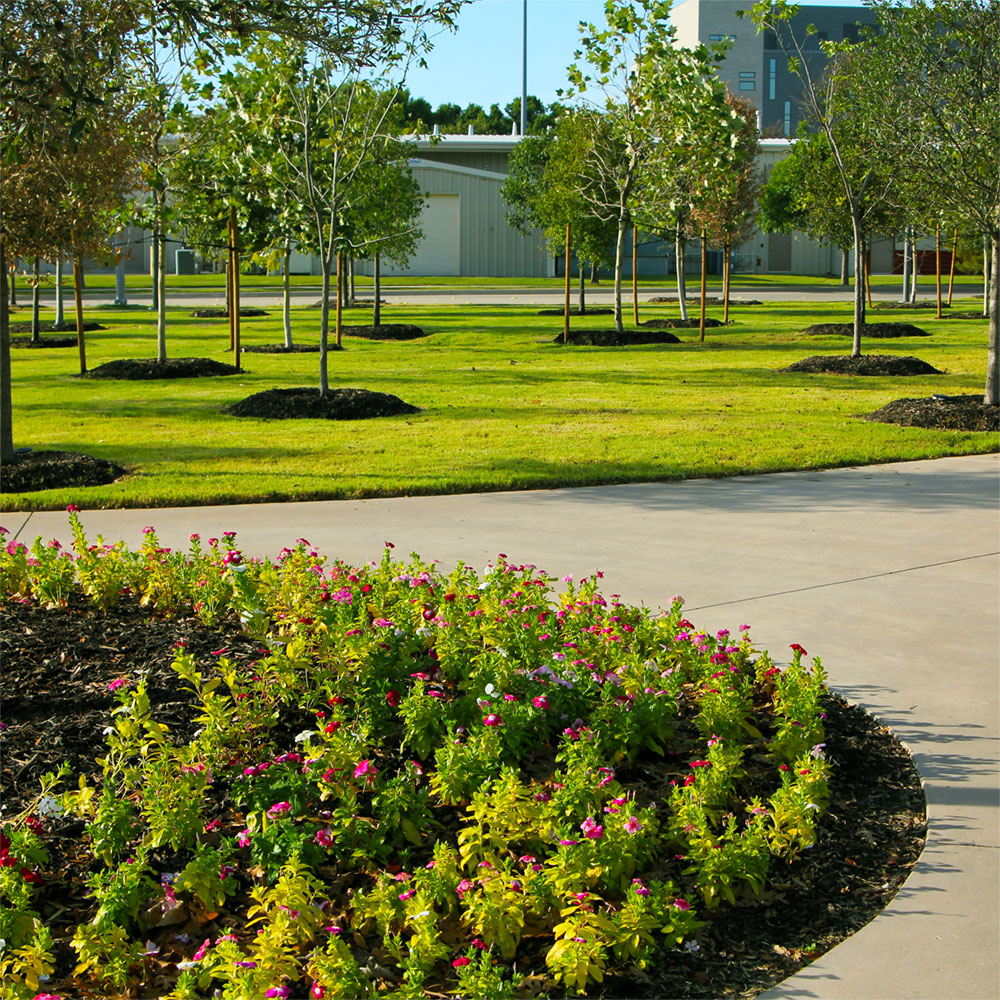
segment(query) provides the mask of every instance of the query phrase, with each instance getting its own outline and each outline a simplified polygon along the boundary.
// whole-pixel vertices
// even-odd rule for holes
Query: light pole
[[[523,0],[522,25],[522,84],[520,114],[520,133],[522,137],[526,134],[527,120],[527,108],[526,104],[527,92],[527,0]]]

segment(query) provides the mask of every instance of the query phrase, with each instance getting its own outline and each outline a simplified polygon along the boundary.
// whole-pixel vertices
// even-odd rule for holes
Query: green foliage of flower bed
[[[235,615],[263,652],[253,664],[240,665],[220,650],[213,664],[200,663],[181,645],[174,650],[178,682],[196,695],[197,735],[177,742],[152,710],[141,676],[119,680],[96,785],[70,776],[57,799],[56,776],[46,782],[32,808],[4,824],[2,998],[33,997],[40,973],[51,970],[51,937],[32,907],[33,884],[48,861],[38,825],[60,809],[84,821],[80,848],[91,858],[91,906],[75,929],[76,979],[98,993],[120,991],[152,968],[142,962],[181,918],[196,917],[205,929],[184,959],[158,968],[166,997],[409,997],[450,992],[469,997],[513,996],[530,970],[556,990],[585,991],[611,970],[644,965],[665,949],[695,949],[705,914],[752,897],[766,886],[771,858],[789,858],[811,845],[828,790],[819,700],[825,673],[797,644],[785,668],[753,648],[747,632],[704,634],[682,616],[682,598],[660,613],[600,595],[597,578],[555,581],[532,565],[514,566],[502,555],[479,574],[463,564],[446,573],[416,557],[354,566],[325,559],[302,539],[272,562],[245,559],[231,534],[181,553],[164,550],[150,527],[140,550],[88,541],[71,509],[75,556],[54,544],[9,542],[0,556],[0,594],[55,606],[79,591],[109,613],[127,593],[169,615],[187,609],[209,623]]]

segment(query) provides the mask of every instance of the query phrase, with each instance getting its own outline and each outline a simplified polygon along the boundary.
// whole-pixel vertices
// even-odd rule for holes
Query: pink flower
[[[798,643],[792,643],[789,648],[794,652],[802,656],[807,655],[807,651]]]
[[[632,883],[635,894],[641,896],[647,896],[650,894],[650,890],[644,884],[641,879],[633,879]]]
[[[251,832],[247,829],[243,829],[237,836],[237,841],[240,847],[247,847],[251,841]]]
[[[690,767],[695,768],[706,768],[711,766],[711,762],[706,760],[697,760],[690,763]]]
[[[642,823],[634,816],[630,816],[624,824],[624,829],[631,834],[636,834],[642,830]]]
[[[377,774],[377,770],[370,760],[366,759],[360,762],[355,768],[354,773],[354,778],[364,778],[369,781],[373,780]]]
[[[589,817],[581,824],[581,828],[586,838],[591,839],[601,839],[603,836],[603,826],[597,824],[593,817]]]
[[[207,937],[192,957],[192,961],[200,961],[206,954],[211,944],[211,939]]]
[[[383,618],[378,618],[373,621],[373,625],[377,627],[393,627],[394,623],[390,620]]]
[[[66,506],[66,511],[70,513],[78,513],[81,509],[75,504],[72,503]]]
[[[109,692],[113,692],[125,686],[128,686],[129,682],[127,678],[117,678],[109,683],[107,687]]]
[[[576,840],[568,839],[560,839],[558,842],[560,846],[574,846],[580,843]]]
[[[329,828],[320,828],[314,836],[314,842],[320,846],[326,848],[331,847],[334,841]]]
[[[267,811],[268,817],[274,819],[287,814],[291,811],[291,806],[289,802],[284,801],[273,804]]]
[[[326,990],[320,983],[315,982],[310,989],[309,996],[312,1000],[323,1000],[326,996]]]
[[[532,704],[536,707],[542,709],[547,709],[551,706],[548,700],[543,694],[532,699]]]
[[[412,890],[407,890],[399,894],[399,898],[401,901],[405,901],[411,898],[416,895],[416,890],[410,889]]]
[[[460,899],[464,898],[464,894],[471,890],[476,886],[473,882],[467,879],[463,879],[456,887],[456,892]]]
[[[471,945],[479,950],[484,950],[487,946],[485,942],[477,937],[472,939]]]
[[[458,968],[464,967],[470,964],[469,958],[463,956],[456,959],[452,962],[453,967]]]
[[[673,901],[673,906],[678,909],[684,911],[690,910],[690,905],[686,899],[682,898],[678,898]]]
[[[272,987],[266,991],[265,996],[267,998],[280,998],[280,1000],[286,1000],[292,995],[288,987]]]
[[[493,727],[503,726],[503,721],[497,714],[489,714],[483,718],[484,725]]]
[[[389,690],[386,695],[386,702],[391,707],[397,707],[400,701],[400,696],[398,692],[394,690]]]

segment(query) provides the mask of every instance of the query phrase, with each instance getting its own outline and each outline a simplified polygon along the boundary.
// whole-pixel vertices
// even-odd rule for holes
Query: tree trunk
[[[724,323],[728,324],[729,320],[729,310],[731,267],[731,256],[732,250],[731,237],[727,235],[724,247],[724,272],[723,277]]]
[[[983,314],[984,318],[989,317],[990,307],[991,254],[991,246],[989,237],[985,236],[983,244]]]
[[[568,340],[570,321],[570,268],[571,246],[571,223],[566,223],[565,268],[564,281],[565,286],[564,293],[564,320],[563,341],[565,344]]]
[[[578,259],[578,272],[579,284],[578,307],[579,315],[586,315],[586,288],[585,273],[583,261]]]
[[[950,266],[947,306],[951,308],[952,302],[955,274],[955,270],[958,242],[958,229],[956,226],[954,233]]]
[[[701,234],[700,263],[701,267],[700,282],[700,323],[699,327],[700,337],[700,342],[704,342],[705,336],[706,303],[707,281],[707,234],[703,227]]]
[[[638,258],[637,247],[637,227],[633,224],[632,233],[632,289],[633,321],[636,327],[639,323],[637,292],[638,291],[637,280],[637,262]]]
[[[345,282],[344,263],[344,255],[342,251],[338,251],[337,256],[337,266],[338,282],[336,302],[335,330],[336,338],[336,345],[339,349],[342,345],[342,322],[343,294]]]
[[[590,282],[592,285],[596,285],[600,284],[599,277],[599,267],[597,262],[591,262],[591,275]]]
[[[374,256],[373,273],[373,286],[374,294],[373,317],[373,324],[376,328],[381,325],[381,304],[380,297],[381,293],[380,259],[380,255],[377,251]]]
[[[619,218],[616,242],[614,278],[614,320],[616,331],[620,334],[624,332],[622,309],[622,265],[624,246],[624,238],[627,221],[627,217],[623,212]]]
[[[332,262],[328,255],[324,253],[322,263],[320,333],[319,356],[319,392],[322,398],[328,394],[328,349],[330,290],[330,266]]]
[[[229,321],[229,350],[233,350],[232,300],[233,302],[232,289],[232,262],[231,239],[231,231],[227,220],[226,238],[227,240],[227,257],[225,265],[225,270],[226,282],[225,286],[226,304],[226,314]]]
[[[240,315],[240,271],[239,258],[240,252],[237,216],[235,206],[230,206],[231,243],[232,251],[232,290],[233,298],[231,312],[231,318],[233,334],[233,350],[234,358],[233,365],[237,370],[241,370]]]
[[[991,272],[989,286],[990,305],[987,368],[987,378],[984,396],[984,402],[989,405],[1000,405],[1000,361],[997,360],[1000,340],[1000,232],[994,232],[991,237]]]
[[[9,329],[8,280],[4,242],[0,239],[0,280],[3,284],[0,294],[0,463],[13,460],[14,453],[12,429],[11,370]]]
[[[291,240],[286,238],[285,250],[283,260],[283,294],[282,309],[284,344],[286,348],[291,348],[293,344],[290,311],[290,272]]]
[[[909,288],[911,257],[910,229],[907,226],[904,231],[904,235],[902,257],[902,303],[910,303],[910,292]]]
[[[843,249],[841,251],[841,278],[840,280],[841,286],[846,287],[850,284],[849,273],[849,254],[847,250]]]
[[[348,257],[348,277],[349,285],[348,294],[345,299],[350,306],[354,306],[356,299],[355,272],[355,260],[353,256]]]
[[[165,363],[167,359],[166,340],[166,302],[165,293],[166,255],[165,238],[160,225],[157,241],[159,248],[159,252],[157,256],[157,268],[154,280],[156,288],[155,300],[157,304],[157,363]]]
[[[126,279],[125,266],[125,255],[123,250],[119,250],[119,255],[116,265],[115,277],[116,285],[116,295],[113,303],[115,306],[122,307],[127,305]]]
[[[84,375],[87,371],[82,294],[82,260],[80,254],[74,254],[73,259],[74,289],[74,296],[80,367],[80,374]]]
[[[161,250],[156,220],[154,222],[154,228],[152,236],[151,250],[150,273],[152,285],[152,307],[158,314],[159,310],[157,275],[159,271],[159,258]],[[156,193],[154,192],[154,200],[157,198]],[[158,209],[155,216],[158,220]]]
[[[864,242],[858,219],[854,218],[852,222],[854,233],[854,307],[852,357],[860,357],[862,332],[865,319],[864,257]]]
[[[10,307],[17,307],[16,290],[16,260],[12,264],[10,272],[9,297]]]
[[[916,303],[917,299],[918,285],[919,257],[915,246],[916,240],[915,236],[911,232],[911,254],[912,258],[911,273],[911,284],[910,303]]]
[[[37,343],[40,339],[40,323],[39,319],[40,301],[40,258],[36,256],[33,261],[32,276],[32,306],[31,329],[31,341]]]
[[[937,309],[936,318],[941,319],[943,315],[942,310],[941,249],[941,241],[940,226],[935,230],[935,260],[936,282],[936,305]]]
[[[63,276],[63,261],[59,257],[55,262],[55,307],[56,311],[53,327],[60,329],[65,326],[64,307],[64,301],[62,280]]]
[[[871,295],[870,272],[870,245],[866,245],[864,256],[864,273],[865,291],[868,309],[873,308]]]
[[[675,234],[675,249],[676,273],[680,318],[686,322],[688,318],[686,295],[685,254],[686,248],[681,227],[678,224]]]

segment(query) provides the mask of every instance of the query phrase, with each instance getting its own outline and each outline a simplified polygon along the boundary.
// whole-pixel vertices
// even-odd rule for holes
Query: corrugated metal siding
[[[505,174],[507,170],[508,156],[507,152],[483,151],[453,151],[442,148],[419,152],[420,159],[452,164],[469,168]]]

